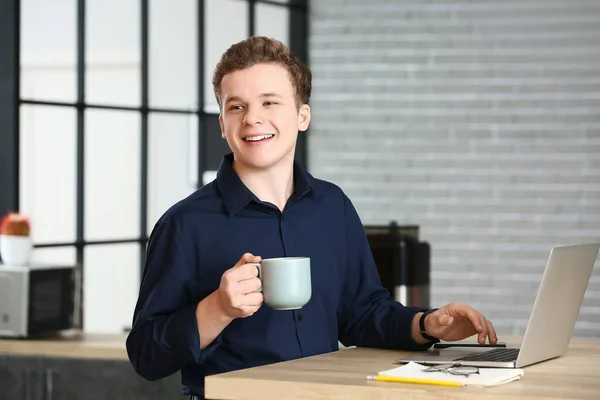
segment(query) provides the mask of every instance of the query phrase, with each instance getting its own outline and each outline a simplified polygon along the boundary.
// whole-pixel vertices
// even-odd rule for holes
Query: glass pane
[[[64,242],[71,242],[75,240],[76,232],[76,114],[75,108],[65,107],[29,106],[23,105],[20,110],[20,210],[30,216],[33,243]]]
[[[224,155],[232,151],[226,141],[221,138],[220,125],[219,126],[218,114],[208,114],[203,117],[202,129],[201,130],[203,134],[207,135],[206,144],[206,149],[202,151],[203,157],[206,157],[205,165],[206,169],[203,174],[201,185],[206,185],[215,179]],[[193,118],[190,125],[188,145],[188,174],[190,183],[194,188],[198,183],[198,163],[198,129],[196,125],[198,122],[197,118]]]
[[[217,171],[223,159],[224,155],[231,152],[226,140],[221,139],[221,131],[217,114],[212,114],[210,115],[206,115],[203,120],[204,122],[202,127],[205,135],[207,135],[207,141],[206,139],[207,149],[203,154],[206,158],[206,166],[208,170]],[[209,183],[205,181],[204,183]]]
[[[289,46],[289,28],[290,12],[289,8],[275,5],[258,3],[256,4],[255,23],[255,30],[257,35],[271,37],[281,41]]]
[[[20,84],[21,98],[50,101],[74,102],[76,98],[76,0],[49,1],[45,0],[21,0],[21,25],[20,29],[21,39],[21,79]]]
[[[140,106],[140,82],[141,76],[140,61],[140,1],[102,0],[86,0],[86,102],[94,104],[102,104],[136,106]]]
[[[48,264],[55,265],[59,264],[66,265],[76,265],[76,249],[72,245],[67,247],[33,248],[31,262],[37,264]]]
[[[151,114],[149,120],[149,152],[148,156],[149,164],[148,203],[148,235],[159,217],[172,205],[194,191],[197,172],[197,118],[194,114],[189,116],[160,114]]]
[[[214,94],[212,84],[212,76],[215,68],[223,53],[232,45],[248,37],[248,5],[246,1],[232,0],[206,0],[205,3],[206,26],[205,27],[206,36],[205,41],[205,89],[204,97],[205,105],[205,111],[218,113],[219,109]]]
[[[136,244],[120,244],[116,245],[98,245],[86,246],[84,253],[83,298],[84,328],[85,332],[102,333],[122,333],[125,328],[131,327],[134,309],[139,289],[140,265],[140,246]]]
[[[94,240],[128,238],[135,238],[139,237],[140,161],[140,114],[136,112],[88,110],[86,114],[85,156],[85,236],[87,240]]]
[[[152,107],[167,108],[197,109],[197,67],[198,63],[197,48],[197,0],[179,0],[175,1],[151,0],[149,9],[150,17],[149,27],[150,31],[149,74],[150,72],[149,100]]]

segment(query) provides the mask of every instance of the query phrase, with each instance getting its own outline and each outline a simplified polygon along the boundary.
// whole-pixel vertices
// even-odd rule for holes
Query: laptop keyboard
[[[479,353],[473,353],[467,356],[455,359],[454,361],[489,361],[508,362],[516,360],[520,349],[510,348],[499,348],[492,350],[488,351]]]

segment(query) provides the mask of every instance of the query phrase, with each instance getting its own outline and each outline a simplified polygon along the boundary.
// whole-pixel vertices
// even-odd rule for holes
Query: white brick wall
[[[600,240],[600,1],[592,0],[383,1],[312,0],[311,9],[310,61],[314,76],[313,117],[309,140],[310,172],[339,184],[355,203],[365,223],[413,223],[421,225],[421,237],[432,244],[432,303],[439,305],[455,300],[468,302],[488,315],[502,334],[523,334],[549,251],[553,245]],[[575,330],[575,336],[600,338],[600,263],[596,265]]]

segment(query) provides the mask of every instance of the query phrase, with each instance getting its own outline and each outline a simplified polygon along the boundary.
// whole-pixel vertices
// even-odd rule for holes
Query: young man
[[[138,374],[149,380],[161,379],[180,370],[185,393],[203,398],[206,375],[339,350],[338,344],[400,349],[427,349],[437,338],[454,342],[478,333],[478,342],[497,341],[493,326],[484,316],[465,304],[453,303],[429,312],[400,304],[382,287],[359,216],[348,197],[334,184],[316,179],[293,161],[298,132],[308,129],[310,121],[311,72],[291,54],[281,42],[262,37],[253,37],[234,45],[225,52],[214,73],[213,86],[219,104],[222,135],[232,150],[223,160],[215,180],[172,207],[158,221],[150,238],[146,265],[127,348],[130,360]],[[276,311],[264,305],[255,263],[264,258],[307,255],[311,260],[312,298],[301,310]]]

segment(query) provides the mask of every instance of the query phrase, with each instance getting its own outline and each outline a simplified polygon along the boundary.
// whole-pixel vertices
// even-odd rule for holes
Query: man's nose
[[[243,120],[244,124],[251,126],[254,125],[262,123],[262,118],[260,114],[254,109],[248,108]]]

